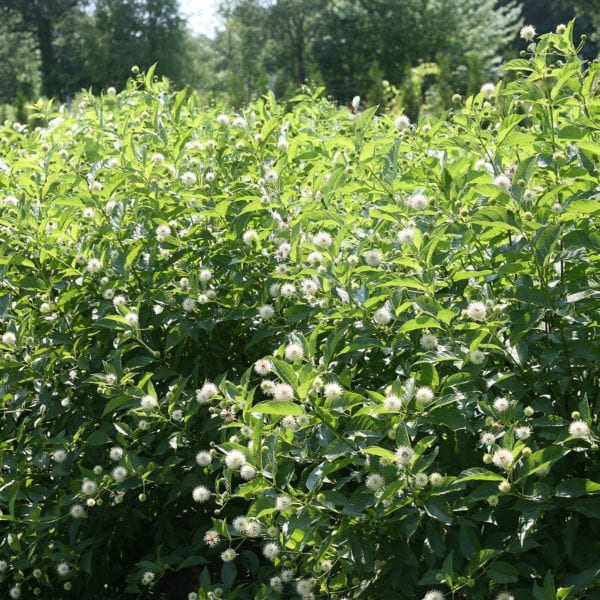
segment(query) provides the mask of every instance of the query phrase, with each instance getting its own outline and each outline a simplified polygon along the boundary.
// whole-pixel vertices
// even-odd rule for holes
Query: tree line
[[[222,101],[238,107],[270,89],[280,97],[290,96],[305,82],[324,86],[329,95],[342,104],[358,94],[371,104],[397,105],[415,119],[422,109],[447,105],[453,93],[470,93],[489,80],[499,76],[499,65],[525,45],[517,39],[520,27],[526,22],[544,32],[578,15],[577,34],[587,32],[590,38],[584,50],[590,58],[598,52],[595,36],[600,28],[600,0],[452,0],[325,0],[222,0],[219,5],[222,26],[214,38],[192,34],[181,14],[176,0],[0,0],[0,103],[22,106],[39,95],[67,101],[83,88],[98,92],[110,86],[123,87],[135,64],[142,70],[157,62],[157,74],[167,76],[177,87],[192,85],[209,101]]]

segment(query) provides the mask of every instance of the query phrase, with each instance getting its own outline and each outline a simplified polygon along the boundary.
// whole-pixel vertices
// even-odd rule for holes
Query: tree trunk
[[[61,94],[60,83],[57,71],[53,45],[53,25],[49,18],[42,15],[40,15],[38,20],[36,33],[40,54],[42,70],[42,94],[49,98],[55,97],[59,98]]]

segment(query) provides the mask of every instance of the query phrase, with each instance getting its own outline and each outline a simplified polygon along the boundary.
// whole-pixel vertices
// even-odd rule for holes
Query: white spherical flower
[[[379,266],[381,262],[381,255],[380,251],[376,249],[372,249],[364,252],[363,255],[363,259],[368,266],[375,267]]]
[[[66,576],[70,573],[71,569],[70,565],[65,562],[61,562],[57,565],[56,570],[59,576]]]
[[[247,520],[244,530],[245,535],[252,538],[260,537],[262,533],[263,529],[262,524],[258,520],[252,519],[254,520]]]
[[[283,284],[280,289],[280,295],[285,298],[289,298],[293,297],[296,293],[296,288],[294,284],[290,282],[286,282],[288,283]]]
[[[251,245],[257,241],[258,241],[258,233],[254,230],[250,229],[250,230],[245,231],[242,237],[243,242],[248,245]]]
[[[91,273],[96,273],[101,270],[102,266],[101,261],[96,258],[92,258],[88,260],[86,269]]]
[[[11,599],[16,600],[20,598],[21,598],[21,590],[19,585],[18,584],[9,589],[9,594]]]
[[[257,474],[257,471],[255,467],[251,465],[246,464],[241,467],[240,472],[240,477],[246,481],[249,481],[255,478]]]
[[[436,336],[430,333],[424,333],[421,337],[419,342],[422,349],[430,351],[437,349],[438,345],[438,340]]]
[[[280,150],[284,151],[288,149],[289,147],[289,143],[285,137],[281,136],[278,139],[277,144],[277,148]]]
[[[313,296],[318,292],[319,288],[319,284],[317,280],[310,278],[312,279],[306,279],[302,280],[300,284],[300,288],[304,297],[309,298]]]
[[[536,30],[534,26],[530,25],[524,25],[520,31],[520,36],[523,40],[528,41],[533,41],[536,35]]]
[[[361,97],[357,95],[352,98],[351,105],[354,110],[354,111],[358,111],[361,101]]]
[[[491,97],[494,94],[495,90],[495,84],[494,84],[490,82],[483,84],[480,89],[481,93],[483,94],[486,99]]]
[[[155,164],[156,165],[160,165],[164,162],[165,158],[163,154],[159,153],[154,153],[151,157],[151,162]]]
[[[187,171],[181,176],[181,180],[183,184],[187,187],[193,186],[197,182],[197,178],[195,174],[191,171]]]
[[[314,581],[311,579],[300,579],[296,584],[297,593],[304,597],[308,597],[311,595],[312,589],[314,585]]]
[[[217,124],[225,126],[229,124],[229,119],[228,115],[224,114],[219,114],[216,118]]]
[[[203,539],[206,544],[210,547],[215,547],[220,541],[220,537],[219,533],[215,530],[209,530],[204,534]]]
[[[432,402],[434,398],[434,394],[432,390],[428,386],[424,386],[418,388],[415,393],[416,400],[426,405]]]
[[[416,488],[422,488],[426,486],[429,482],[429,477],[424,473],[417,473],[414,478],[413,482]]]
[[[57,449],[59,450],[54,451],[52,455],[52,457],[53,461],[57,463],[61,463],[65,461],[67,459],[68,455],[66,451],[62,449]]]
[[[231,450],[226,453],[224,461],[228,469],[235,470],[241,468],[246,462],[246,457],[244,453],[238,450]]]
[[[120,482],[124,481],[127,476],[128,473],[126,468],[122,466],[118,466],[114,468],[112,472],[112,477],[116,480],[114,481]]]
[[[335,382],[331,382],[324,385],[323,390],[323,396],[328,399],[335,400],[342,398],[344,393],[344,389],[339,383]]]
[[[415,235],[415,231],[413,227],[409,227],[403,229],[398,232],[397,237],[398,240],[401,245],[405,245],[412,244],[414,241]]]
[[[86,495],[90,496],[94,494],[96,492],[97,488],[97,484],[94,482],[90,480],[86,480],[82,483],[81,487],[81,491]]]
[[[395,411],[399,411],[402,407],[403,401],[397,396],[392,394],[385,397],[383,404],[386,410]]]
[[[295,569],[283,569],[280,575],[283,582],[287,583],[292,581],[295,575],[294,570]]]
[[[192,491],[192,495],[193,499],[196,503],[203,503],[207,502],[210,498],[211,494],[210,490],[206,486],[200,485],[195,487]]]
[[[502,591],[496,595],[495,600],[515,600],[513,595],[510,593],[506,591]]]
[[[375,311],[373,318],[374,322],[379,325],[387,325],[392,319],[392,315],[388,309],[383,306]]]
[[[494,179],[494,184],[504,190],[508,192],[511,190],[512,184],[511,180],[507,175],[503,174],[498,174]]]
[[[291,343],[286,346],[284,354],[285,358],[288,362],[294,362],[303,358],[304,356],[304,351],[302,345],[298,343]]]
[[[280,576],[274,576],[270,578],[269,582],[269,586],[278,593],[282,592],[284,587],[283,582]]]
[[[575,420],[570,423],[568,430],[570,436],[580,438],[584,438],[589,436],[590,432],[588,424],[582,420]]]
[[[214,383],[210,382],[205,382],[201,388],[197,390],[195,394],[196,400],[199,404],[207,404],[211,399],[219,394],[219,389]]]
[[[9,567],[9,565],[7,561],[5,560],[0,560],[0,573],[3,573],[7,571]]]
[[[143,409],[150,410],[157,408],[158,404],[157,399],[152,396],[148,394],[142,397],[140,401],[140,404]]]
[[[401,131],[408,129],[411,125],[410,119],[405,115],[400,115],[400,116],[396,118],[394,123],[396,128],[397,129]]]
[[[286,511],[290,509],[292,505],[292,497],[285,495],[277,495],[275,505],[278,511],[282,512]]]
[[[526,440],[530,438],[531,434],[531,428],[527,426],[522,426],[515,428],[515,437],[518,439],[522,440]]]
[[[535,197],[535,191],[531,189],[526,189],[523,193],[522,200],[525,202],[531,202]]]
[[[128,325],[132,326],[132,327],[138,324],[139,322],[139,318],[137,314],[138,313],[131,312],[126,314],[124,318]]]
[[[116,295],[113,299],[113,305],[116,307],[125,305],[127,302],[125,296],[121,295]]]
[[[248,520],[243,516],[239,516],[235,518],[234,518],[232,522],[232,527],[239,533],[244,533]]]
[[[469,304],[466,310],[467,316],[472,320],[481,322],[485,320],[487,315],[487,308],[484,302],[476,301]]]
[[[255,362],[254,366],[254,370],[257,374],[261,376],[265,376],[271,373],[273,369],[273,364],[270,360],[266,359],[260,359]]]
[[[414,193],[407,201],[407,205],[411,208],[415,210],[423,210],[427,208],[429,204],[430,200],[425,194],[421,193]]]
[[[412,459],[414,455],[414,451],[410,446],[402,445],[396,449],[395,454],[396,461],[401,465],[408,465]]]
[[[141,584],[144,585],[150,585],[153,581],[155,577],[154,573],[150,571],[147,571],[143,573],[141,580]]]
[[[385,481],[384,477],[380,474],[376,473],[371,473],[366,477],[365,484],[368,489],[372,491],[376,491],[380,489],[385,486]]]
[[[2,336],[2,343],[9,346],[15,346],[17,340],[16,336],[13,332],[7,331],[9,332],[5,332]]]
[[[266,172],[264,177],[265,181],[273,183],[277,181],[278,179],[278,174],[275,170],[271,169]]]
[[[114,461],[118,461],[122,458],[124,453],[123,448],[117,446],[113,446],[109,451],[109,455],[110,459]]]
[[[232,125],[234,127],[240,128],[244,128],[247,126],[247,122],[245,118],[241,116],[238,116],[233,120]]]
[[[275,309],[270,305],[264,305],[259,308],[259,316],[261,320],[266,320],[264,321],[271,319],[275,314]]]
[[[512,453],[507,449],[498,449],[492,456],[492,461],[494,465],[498,467],[506,470],[512,465],[513,459]]]
[[[156,237],[159,241],[163,241],[168,237],[171,235],[171,230],[169,226],[164,224],[158,226],[155,233]]]
[[[423,596],[422,600],[444,600],[444,594],[441,592],[437,590],[430,590]]]
[[[206,283],[212,279],[213,275],[210,269],[202,269],[199,274],[199,280],[204,283]]]
[[[220,556],[224,563],[225,562],[232,562],[237,556],[238,555],[236,551],[232,548],[228,548],[228,549],[222,552]]]
[[[332,237],[329,233],[324,231],[321,231],[312,236],[312,240],[313,244],[323,249],[327,249],[331,246],[333,242]]]
[[[279,401],[286,402],[292,401],[294,398],[294,392],[293,387],[286,383],[281,382],[274,385],[272,393],[274,398]]]
[[[71,507],[70,512],[70,514],[72,518],[77,519],[83,518],[85,515],[85,511],[84,507],[80,504],[75,504]]]
[[[499,397],[494,400],[493,405],[494,410],[495,410],[500,413],[506,412],[509,408],[510,404],[509,400],[503,397]]]
[[[315,266],[320,264],[324,261],[324,257],[322,253],[318,251],[313,251],[308,254],[307,258],[307,262],[311,265]]]
[[[279,545],[273,542],[269,542],[264,546],[263,550],[263,554],[268,560],[272,561],[279,555],[281,550]]]
[[[440,473],[436,472],[434,472],[429,475],[429,481],[432,486],[436,487],[440,485],[441,485],[442,481],[443,481],[443,477]]]
[[[185,312],[191,312],[195,309],[196,301],[192,298],[188,297],[184,299],[182,303],[182,307]]]
[[[209,451],[201,451],[196,454],[195,460],[199,467],[204,467],[210,465],[212,462],[212,456]]]
[[[485,360],[485,356],[486,356],[484,352],[478,349],[471,351],[469,355],[469,359],[473,365],[481,365]]]
[[[480,438],[481,443],[483,446],[490,447],[495,443],[496,437],[493,433],[489,432],[482,432]]]

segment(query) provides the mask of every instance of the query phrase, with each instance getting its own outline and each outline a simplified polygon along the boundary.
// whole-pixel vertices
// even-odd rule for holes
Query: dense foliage
[[[1,129],[0,193],[1,477],[0,593],[3,597],[102,598],[363,598],[576,599],[598,594],[600,515],[598,298],[600,294],[598,63],[582,64],[572,42],[572,24],[529,44],[528,56],[505,65],[514,82],[485,85],[474,97],[455,98],[456,110],[415,126],[405,118],[377,117],[375,106],[355,115],[307,90],[282,106],[268,96],[237,115],[201,110],[193,93],[173,93],[151,73],[138,76],[122,93],[87,97],[70,113],[39,103],[36,129]]]

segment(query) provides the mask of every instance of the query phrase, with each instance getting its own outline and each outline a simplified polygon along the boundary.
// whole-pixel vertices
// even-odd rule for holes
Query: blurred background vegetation
[[[289,97],[304,83],[324,87],[330,98],[348,106],[353,96],[360,95],[364,102],[392,112],[405,112],[413,121],[427,113],[437,113],[449,105],[453,93],[470,94],[487,81],[499,79],[501,62],[518,54],[526,45],[518,36],[523,23],[532,24],[542,34],[577,16],[576,36],[589,36],[582,53],[586,59],[596,57],[600,38],[600,0],[226,0],[216,3],[221,25],[211,38],[190,30],[176,0],[0,0],[0,119],[27,120],[27,104],[41,96],[69,103],[82,88],[100,92],[112,86],[123,88],[134,64],[143,70],[158,62],[157,73],[169,78],[176,87],[192,86],[207,103],[219,102],[236,108],[271,89],[279,99]]]

